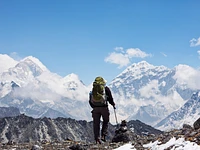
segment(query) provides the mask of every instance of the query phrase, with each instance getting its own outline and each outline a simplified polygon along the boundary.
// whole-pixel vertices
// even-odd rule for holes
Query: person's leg
[[[105,137],[107,134],[109,119],[109,115],[110,115],[108,107],[103,107],[103,109],[101,110],[103,121],[103,123],[101,133],[102,138],[100,138],[104,141],[105,141]]]
[[[99,139],[100,135],[100,123],[101,113],[99,112],[99,108],[94,108],[92,112],[93,121],[93,125],[94,137],[96,142],[100,143]]]

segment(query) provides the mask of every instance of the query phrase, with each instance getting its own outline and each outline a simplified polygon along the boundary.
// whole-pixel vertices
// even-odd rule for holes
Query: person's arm
[[[114,107],[115,107],[115,104],[113,99],[112,94],[109,88],[108,88],[106,85],[105,90],[107,97],[108,102]]]
[[[91,103],[92,95],[90,91],[89,96],[89,103],[92,108],[94,108],[94,106],[92,102]]]

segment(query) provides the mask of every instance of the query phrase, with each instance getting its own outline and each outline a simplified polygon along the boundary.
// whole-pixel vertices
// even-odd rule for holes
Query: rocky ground
[[[86,143],[74,141],[63,141],[65,142],[48,143],[50,142],[44,143],[33,143],[15,144],[16,143],[10,144],[1,144],[0,149],[3,150],[94,150],[98,149],[107,150],[111,150],[116,148],[124,144],[123,142],[114,143],[108,142],[107,142],[100,144],[90,143]]]

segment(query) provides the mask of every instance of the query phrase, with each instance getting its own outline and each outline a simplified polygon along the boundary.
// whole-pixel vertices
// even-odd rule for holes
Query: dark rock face
[[[193,125],[195,130],[199,129],[200,127],[200,118],[196,120]]]
[[[25,116],[24,114],[14,117],[9,117],[1,118],[0,121],[0,133],[2,136],[0,142],[7,142],[11,140],[16,142],[18,143],[22,143],[40,141],[40,142],[44,140],[51,141],[56,141],[54,140],[63,141],[68,139],[72,140],[77,141],[84,141],[89,142],[93,140],[93,126],[92,122],[81,121],[77,121],[73,119],[68,118],[60,118],[52,119],[44,117],[44,118],[35,119],[31,117]]]
[[[13,81],[11,81],[11,85],[12,89],[19,88],[20,86]]]
[[[0,107],[0,118],[9,117],[11,117],[20,115],[20,112],[18,108],[12,107]]]
[[[191,126],[187,124],[183,124],[183,128],[192,129],[192,127]]]
[[[127,123],[127,127],[132,130],[135,134],[139,135],[152,134],[159,134],[163,133],[163,132],[152,127],[151,126],[144,123],[138,120],[132,120],[128,122]]]

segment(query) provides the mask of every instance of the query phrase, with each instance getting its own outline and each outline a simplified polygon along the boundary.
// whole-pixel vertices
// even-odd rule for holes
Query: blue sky
[[[196,68],[200,67],[200,8],[200,0],[184,0],[180,1],[168,0],[128,0],[124,1],[120,0],[58,0],[0,0],[0,54],[7,54],[16,58],[22,58],[30,55],[37,58],[51,71],[63,76],[73,73],[77,74],[82,81],[86,84],[91,83],[96,76],[101,75],[109,82],[131,64],[137,62],[144,60],[154,65],[164,65],[171,68],[179,64],[186,64]]]

